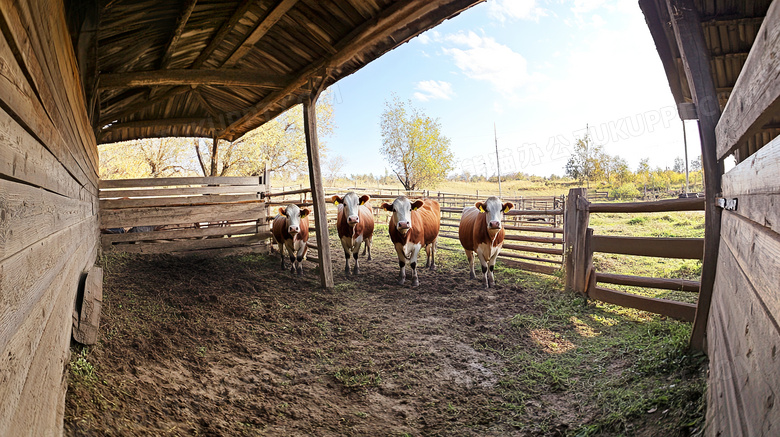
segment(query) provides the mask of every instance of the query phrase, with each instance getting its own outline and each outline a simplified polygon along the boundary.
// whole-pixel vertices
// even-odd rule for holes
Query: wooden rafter
[[[168,42],[159,68],[165,70],[169,64],[173,54],[175,51],[179,40],[190,16],[192,13],[197,3],[197,0],[188,0],[186,5],[178,19],[175,29]]]
[[[199,130],[203,134],[207,135],[214,132],[218,129],[209,119],[200,117],[192,117],[188,118],[177,118],[163,119],[141,120],[117,123],[107,126],[100,132],[100,136],[103,137],[113,132],[125,129],[148,129],[146,128],[158,129],[161,133],[170,132],[174,129],[186,127],[191,127]],[[150,138],[155,135],[149,135]]]
[[[167,100],[177,95],[187,92],[191,89],[189,86],[180,86],[171,89],[165,93],[152,99],[142,101],[124,108],[119,111],[113,113],[101,114],[100,123],[98,124],[105,124],[131,115],[157,103]]]
[[[155,86],[200,85],[214,85],[270,88],[281,88],[289,82],[290,78],[282,76],[270,76],[263,71],[247,70],[217,70],[213,69],[203,70],[173,69],[169,70],[163,70],[136,72],[114,73],[105,73],[100,75],[100,88],[125,88]]]
[[[373,19],[364,23],[356,28],[336,45],[337,52],[331,56],[325,58],[301,72],[282,89],[271,94],[252,106],[244,110],[245,115],[227,127],[221,135],[221,138],[232,140],[236,132],[242,127],[263,114],[268,108],[307,83],[310,78],[319,74],[328,69],[342,64],[370,45],[390,35],[396,28],[399,23],[408,22],[429,13],[442,5],[445,0],[430,1],[416,0],[418,1],[400,2],[395,3],[381,14]]]
[[[189,68],[196,69],[202,66],[205,61],[209,59],[212,54],[226,36],[246,13],[255,1],[253,0],[243,0],[236,9],[229,19],[223,24],[212,38],[204,49]]]
[[[255,28],[243,41],[223,64],[222,68],[228,68],[236,65],[273,26],[296,4],[298,0],[281,0],[266,16],[261,19]]]
[[[219,117],[220,113],[217,109],[212,106],[202,94],[197,87],[193,87],[192,92],[197,98],[202,106],[203,106],[212,117]]]

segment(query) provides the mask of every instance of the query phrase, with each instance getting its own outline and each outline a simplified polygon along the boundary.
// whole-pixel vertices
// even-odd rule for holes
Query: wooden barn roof
[[[422,32],[484,0],[145,0],[100,0],[94,6],[97,10],[96,67],[99,79],[86,89],[93,89],[94,109],[91,114],[99,143],[163,136],[216,137],[232,141],[300,102],[313,86],[330,85]],[[74,43],[79,51],[78,37],[74,35]]]
[[[709,50],[712,77],[718,96],[718,101],[722,111],[725,107],[732,90],[746,61],[753,43],[756,39],[763,20],[772,1],[768,0],[694,0],[700,20],[706,44]],[[643,12],[661,58],[674,99],[678,104],[693,102],[680,55],[670,23],[671,19],[665,0],[640,0],[639,4]],[[779,134],[780,119],[776,119],[766,127],[748,147],[757,148]],[[746,150],[741,155],[747,156]]]

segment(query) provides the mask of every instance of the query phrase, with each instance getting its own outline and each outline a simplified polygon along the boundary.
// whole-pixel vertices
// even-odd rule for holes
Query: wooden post
[[[705,43],[700,20],[693,0],[666,0],[672,26],[693,100],[697,110],[702,151],[702,166],[704,171],[705,193],[705,235],[700,294],[691,339],[691,345],[694,349],[705,350],[707,321],[716,272],[720,235],[721,212],[716,203],[716,197],[720,191],[723,166],[717,159],[717,146],[715,130],[720,117],[720,109],[715,86],[712,75],[709,52]]]
[[[321,286],[328,289],[334,286],[329,241],[327,215],[321,172],[316,120],[316,101],[320,92],[314,92],[303,101],[304,125],[310,184],[316,225],[316,239],[318,250],[318,257]]]
[[[585,230],[588,226],[588,211],[579,211],[578,206],[582,198],[586,203],[587,193],[587,189],[583,188],[575,188],[570,190],[565,202],[564,217],[564,258],[565,280],[565,290],[582,292],[577,286],[581,281],[577,281],[578,273],[581,273],[582,267],[577,268],[577,264],[582,264],[583,260],[580,253],[583,249],[585,234]],[[581,285],[584,286],[584,280]]]

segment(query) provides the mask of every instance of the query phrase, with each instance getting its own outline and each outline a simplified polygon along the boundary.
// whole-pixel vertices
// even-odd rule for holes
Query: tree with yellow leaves
[[[383,144],[381,150],[393,171],[406,190],[414,190],[424,188],[433,188],[446,177],[448,172],[452,170],[454,158],[450,148],[450,139],[441,133],[441,125],[438,119],[432,119],[413,106],[410,100],[405,102],[399,99],[397,95],[393,94],[393,100],[385,103],[385,109],[381,116],[380,124]]]

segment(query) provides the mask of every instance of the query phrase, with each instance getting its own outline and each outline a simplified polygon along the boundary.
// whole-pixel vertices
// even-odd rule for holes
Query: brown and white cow
[[[309,221],[307,217],[309,213],[308,208],[301,209],[296,205],[292,204],[285,207],[280,207],[279,214],[274,218],[272,226],[272,231],[274,238],[279,245],[279,249],[281,257],[281,268],[285,270],[284,251],[286,247],[292,265],[290,271],[299,275],[303,274],[302,260],[305,259],[308,248],[307,243],[309,236]]]
[[[459,238],[469,262],[470,272],[470,278],[475,280],[474,261],[474,252],[476,252],[482,268],[485,289],[495,285],[493,273],[495,263],[502,247],[505,233],[502,224],[504,214],[513,208],[513,204],[509,202],[502,204],[498,197],[493,196],[488,198],[485,202],[477,202],[474,207],[465,207],[459,225]]]
[[[359,271],[358,257],[361,244],[365,242],[365,247],[368,254],[367,260],[371,260],[371,249],[374,226],[373,214],[368,203],[370,196],[364,195],[359,197],[353,192],[349,192],[341,198],[337,195],[332,196],[331,201],[338,206],[337,224],[337,231],[343,247],[346,260],[345,274],[349,276],[350,270],[349,264],[350,256],[354,258],[354,267],[353,274],[357,275]]]
[[[431,199],[417,200],[413,203],[403,195],[394,200],[392,204],[385,203],[381,206],[387,211],[393,212],[389,227],[389,233],[391,240],[394,244],[399,260],[400,272],[398,284],[403,285],[406,278],[405,265],[409,264],[412,270],[412,286],[419,286],[417,271],[417,260],[421,248],[426,247],[427,259],[426,266],[435,271],[435,254],[436,244],[439,232],[441,215],[439,203]]]

